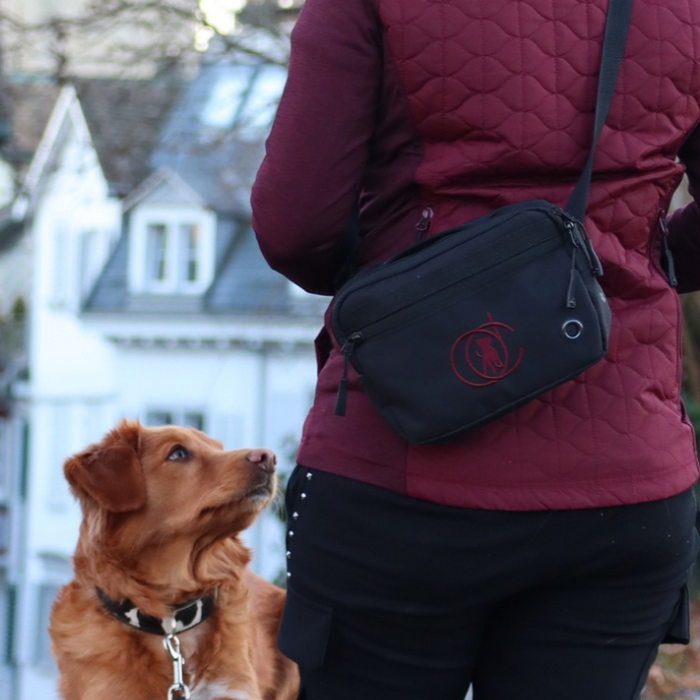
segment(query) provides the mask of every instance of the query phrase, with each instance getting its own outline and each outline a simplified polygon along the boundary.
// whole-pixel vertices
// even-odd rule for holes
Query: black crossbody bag
[[[360,271],[339,289],[331,306],[331,330],[342,351],[346,367],[338,391],[335,415],[345,415],[348,362],[353,366],[368,397],[384,419],[407,441],[414,444],[446,442],[520,407],[537,396],[573,378],[602,359],[607,350],[611,317],[609,306],[597,279],[603,271],[582,223],[586,207],[596,146],[609,109],[624,49],[632,0],[610,0],[605,26],[592,143],[586,165],[564,209],[543,200],[531,200],[503,207],[485,216],[433,236],[410,247],[384,263]]]

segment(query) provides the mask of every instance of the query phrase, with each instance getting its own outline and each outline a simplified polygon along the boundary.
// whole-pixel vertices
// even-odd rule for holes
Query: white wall
[[[71,578],[69,559],[77,538],[79,514],[61,473],[64,459],[101,435],[112,422],[116,395],[113,362],[114,348],[94,331],[83,328],[77,314],[85,288],[85,271],[94,271],[97,263],[104,263],[121,222],[119,203],[111,199],[79,111],[74,104],[67,112],[66,141],[56,165],[47,168],[39,192],[41,196],[25,246],[31,255],[28,324],[30,379],[27,386],[25,411],[29,422],[27,501],[22,513],[22,559],[18,580],[15,656],[20,668],[11,700],[31,700],[55,697],[56,669],[47,652],[46,619],[55,588]],[[84,241],[87,233],[93,237],[90,252],[102,260],[86,261]],[[13,261],[7,258],[2,262],[11,266]]]
[[[0,280],[2,280],[2,287],[0,291],[0,316],[7,318],[16,299],[21,296],[26,303],[31,292],[33,248],[31,236],[23,236],[18,238],[14,245],[5,251],[0,258]]]

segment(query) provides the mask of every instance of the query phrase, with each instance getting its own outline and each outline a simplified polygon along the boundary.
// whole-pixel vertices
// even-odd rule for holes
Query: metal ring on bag
[[[577,339],[580,337],[583,331],[583,324],[579,320],[575,319],[571,319],[564,322],[562,326],[562,330],[567,338],[572,340]]]

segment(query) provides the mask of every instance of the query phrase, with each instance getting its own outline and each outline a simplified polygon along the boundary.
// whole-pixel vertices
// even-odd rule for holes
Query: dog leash
[[[170,632],[163,638],[163,645],[171,660],[173,665],[173,683],[168,690],[167,696],[167,700],[175,700],[178,698],[189,700],[190,696],[190,689],[184,682],[183,670],[185,662],[180,650],[180,643],[179,639],[174,632],[175,624],[174,618],[166,618],[163,622],[164,626],[170,626]]]

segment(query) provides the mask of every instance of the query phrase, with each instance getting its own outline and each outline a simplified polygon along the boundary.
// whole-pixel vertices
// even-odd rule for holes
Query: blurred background
[[[61,474],[64,458],[98,439],[122,417],[138,418],[144,424],[176,423],[201,428],[231,448],[265,446],[276,450],[283,474],[291,468],[304,417],[311,402],[316,370],[312,346],[327,300],[308,295],[268,269],[258,250],[250,226],[249,192],[286,74],[289,33],[302,0],[1,0],[0,5],[0,700],[55,699],[55,672],[45,626],[57,588],[69,580],[80,515]],[[253,568],[271,581],[284,578],[283,525],[270,508],[245,535],[254,553]]]
[[[286,74],[290,33],[302,0],[0,0],[0,700],[54,700],[56,675],[45,627],[57,588],[69,580],[80,515],[62,477],[63,459],[99,438],[123,416],[151,425],[174,423],[202,428],[229,448],[266,446],[276,450],[283,476],[291,469],[303,420],[312,398],[316,369],[312,345],[328,300],[306,294],[269,269],[259,254],[250,226],[249,192]],[[646,698],[697,698],[700,685],[700,630],[692,647],[665,647],[646,690]],[[684,297],[684,396],[691,421],[700,429],[700,294]],[[245,535],[254,553],[253,568],[269,580],[284,583],[283,526],[273,507]]]

